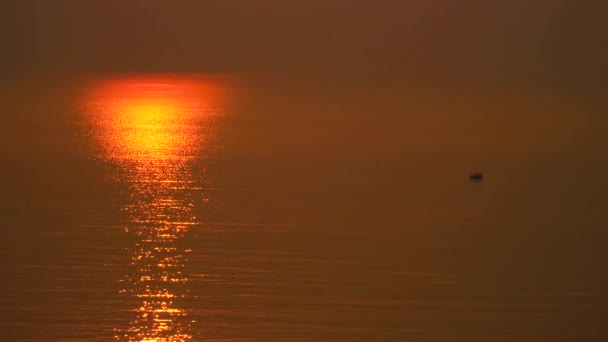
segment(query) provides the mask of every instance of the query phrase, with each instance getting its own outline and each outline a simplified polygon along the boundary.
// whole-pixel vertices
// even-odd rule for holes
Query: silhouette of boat
[[[483,178],[483,177],[482,173],[478,172],[474,172],[469,175],[469,178],[472,180],[482,180]]]

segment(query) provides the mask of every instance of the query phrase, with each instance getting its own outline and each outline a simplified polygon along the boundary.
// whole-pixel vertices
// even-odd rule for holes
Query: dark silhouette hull
[[[479,181],[483,179],[483,175],[480,173],[471,173],[469,177],[471,180],[475,180]]]

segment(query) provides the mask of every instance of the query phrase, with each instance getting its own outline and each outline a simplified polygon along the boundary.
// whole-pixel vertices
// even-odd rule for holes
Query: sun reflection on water
[[[132,238],[130,267],[121,291],[126,297],[125,302],[131,304],[132,319],[127,329],[117,329],[117,339],[127,341],[186,341],[193,337],[192,321],[186,303],[192,300],[188,292],[187,256],[190,250],[184,247],[183,241],[193,226],[200,223],[192,211],[201,195],[201,178],[194,170],[192,163],[209,152],[213,123],[224,107],[225,93],[218,79],[208,80],[196,77],[163,76],[159,77],[139,77],[112,79],[95,84],[88,93],[86,104],[87,120],[100,147],[96,153],[100,158],[118,166],[120,177],[116,180],[126,191],[123,209],[128,219],[125,230]]]

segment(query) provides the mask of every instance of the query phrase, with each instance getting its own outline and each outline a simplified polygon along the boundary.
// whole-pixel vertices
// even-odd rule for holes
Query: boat
[[[472,180],[482,180],[483,178],[483,177],[482,173],[478,172],[474,172],[470,174],[469,177]]]

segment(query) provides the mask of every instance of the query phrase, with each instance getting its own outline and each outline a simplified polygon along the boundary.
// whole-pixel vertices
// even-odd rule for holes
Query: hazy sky
[[[276,71],[382,77],[414,82],[497,83],[597,89],[608,74],[608,23],[605,19],[608,7],[604,1],[546,0],[400,0],[353,1],[325,0],[290,1],[281,0],[241,1],[81,0],[21,0],[3,2],[0,6],[1,36],[3,44],[0,72],[8,78],[25,74],[112,71]]]

